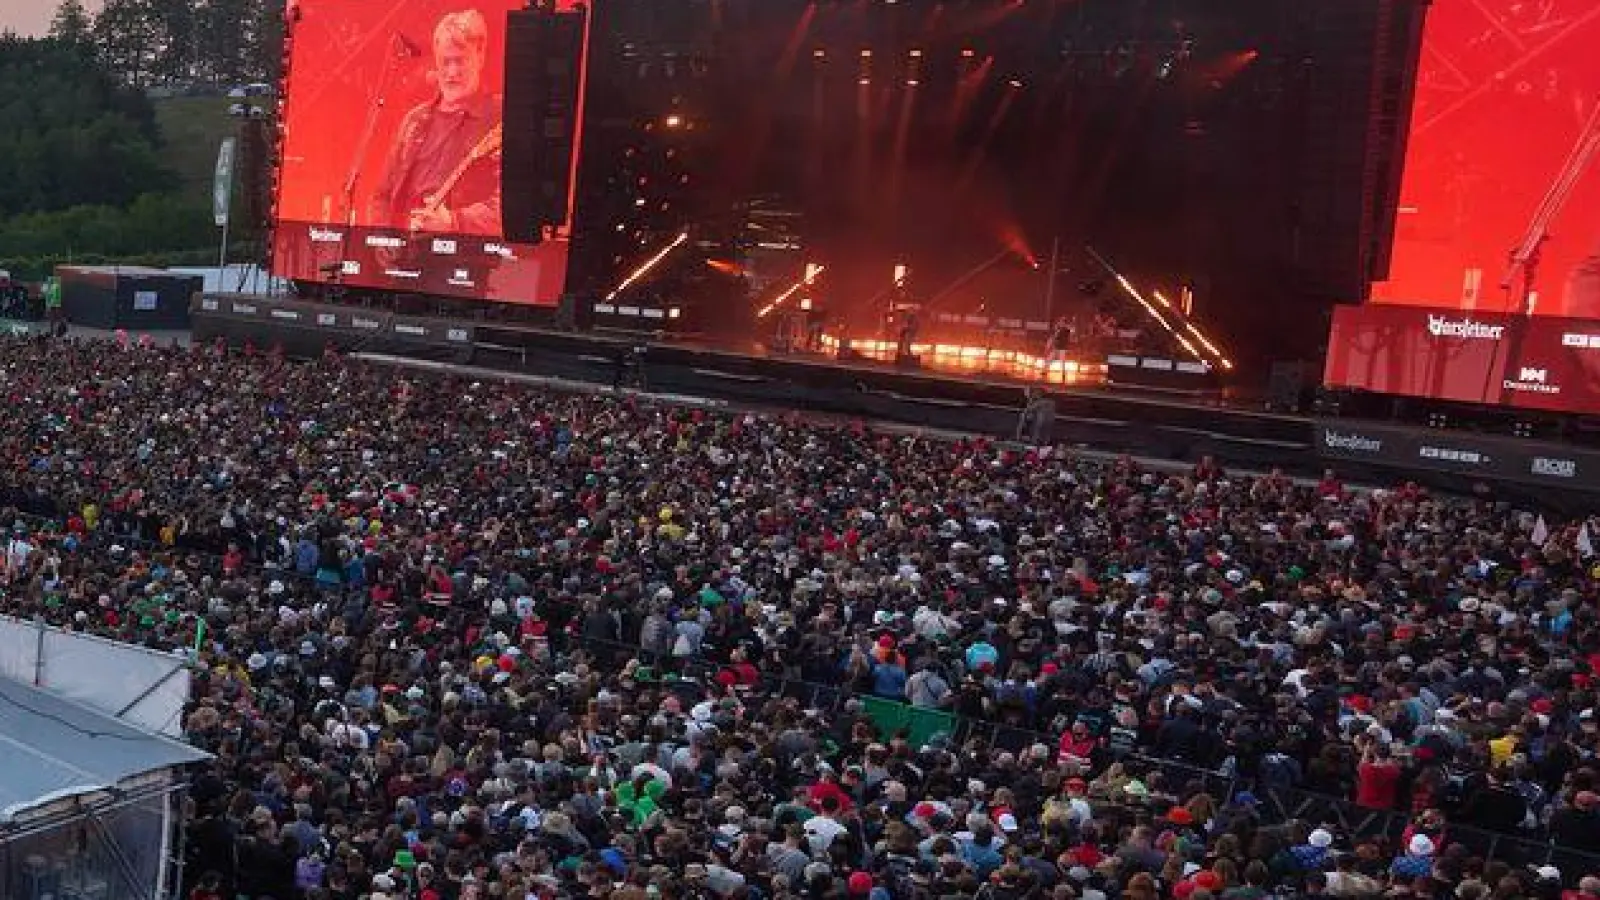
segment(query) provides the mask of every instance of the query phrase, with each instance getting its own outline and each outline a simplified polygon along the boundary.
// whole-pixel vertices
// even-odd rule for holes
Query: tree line
[[[192,263],[199,254],[214,259],[216,230],[211,220],[209,191],[187,189],[172,168],[149,94],[153,87],[227,86],[276,79],[280,0],[107,0],[100,14],[91,17],[79,0],[65,0],[57,10],[49,37],[35,40],[0,34],[0,267],[28,281],[43,278],[58,263],[116,261]]]
[[[280,68],[284,3],[280,0],[106,0],[97,15],[90,15],[81,0],[62,0],[52,21],[50,36],[65,43],[91,48],[108,73],[121,83],[136,88],[207,85],[222,86],[254,82],[275,83]]]

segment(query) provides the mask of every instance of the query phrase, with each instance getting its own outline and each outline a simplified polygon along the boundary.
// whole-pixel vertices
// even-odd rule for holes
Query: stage
[[[1021,434],[1022,414],[1032,401],[1047,397],[1055,411],[1047,431],[1056,443],[1191,463],[1209,455],[1231,466],[1313,475],[1334,464],[1346,476],[1379,485],[1407,477],[1459,492],[1490,484],[1505,496],[1550,494],[1547,501],[1587,507],[1600,495],[1600,453],[1558,444],[1361,420],[1319,419],[1249,410],[1215,392],[1119,384],[1115,366],[1106,385],[1046,385],[993,376],[903,367],[862,358],[843,360],[818,354],[773,354],[758,346],[667,339],[407,316],[380,310],[277,298],[204,296],[192,308],[193,340],[281,348],[290,356],[317,357],[331,346],[345,353],[379,354],[607,388],[618,381],[619,359],[633,357],[622,380],[640,392],[670,398],[705,398],[741,408],[777,411],[795,410],[1009,439]]]

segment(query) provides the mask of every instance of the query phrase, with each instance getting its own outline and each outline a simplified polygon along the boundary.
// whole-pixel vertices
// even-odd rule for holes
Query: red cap
[[[870,894],[874,885],[873,877],[865,871],[856,871],[849,876],[848,883],[849,894],[860,896],[865,896]]]
[[[1547,697],[1541,697],[1533,700],[1530,704],[1530,708],[1534,713],[1548,715],[1553,708],[1553,702]]]
[[[1207,869],[1194,874],[1193,881],[1196,887],[1205,889],[1214,893],[1223,887],[1223,879],[1214,871]]]
[[[1044,675],[1052,675],[1059,672],[1059,666],[1053,662],[1045,662],[1041,667],[1041,673]]]
[[[922,802],[915,805],[912,811],[914,817],[922,819],[930,819],[936,815],[937,811],[936,807],[932,803],[926,802]]]
[[[1188,825],[1193,824],[1193,816],[1185,807],[1176,807],[1169,811],[1167,818],[1170,823],[1178,825]]]

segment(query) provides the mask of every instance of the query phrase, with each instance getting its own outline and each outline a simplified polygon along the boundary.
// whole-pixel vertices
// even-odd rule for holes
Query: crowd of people
[[[46,339],[0,339],[0,524],[8,524],[0,611],[187,655],[195,676],[184,736],[216,757],[195,771],[188,801],[183,895],[199,900],[481,900],[485,898],[1003,898],[1239,900],[1316,895],[1600,900],[1600,731],[1596,731],[1600,566],[1585,557],[1582,523],[1548,523],[1491,500],[1435,496],[1414,486],[1351,491],[1331,471],[1319,483],[1231,475],[1209,460],[1181,472],[972,440],[945,442],[787,416],[748,415],[406,372],[333,357],[303,363],[216,348],[119,345]],[[886,705],[939,728],[882,726]]]

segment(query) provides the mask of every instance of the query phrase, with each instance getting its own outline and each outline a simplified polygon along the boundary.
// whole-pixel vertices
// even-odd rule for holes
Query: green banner
[[[913,747],[921,746],[937,734],[954,734],[957,718],[950,713],[888,701],[873,697],[861,697],[864,711],[874,724],[881,739],[886,740],[902,733]]]

